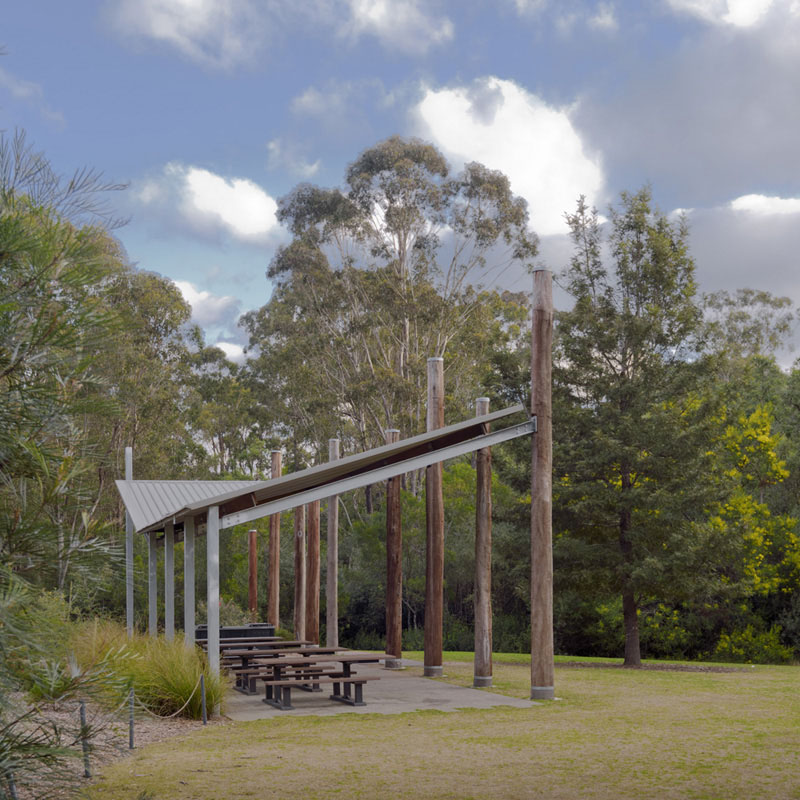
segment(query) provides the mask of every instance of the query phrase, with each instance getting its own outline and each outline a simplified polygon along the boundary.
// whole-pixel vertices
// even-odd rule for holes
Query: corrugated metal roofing
[[[116,484],[124,504],[131,518],[135,530],[139,531],[163,520],[174,516],[188,505],[206,500],[229,492],[245,493],[254,487],[263,485],[264,481],[220,480],[136,480],[132,481],[116,480]]]
[[[139,483],[158,484],[203,484],[201,496],[190,498],[186,493],[183,505],[177,506],[177,496],[160,517],[155,516],[156,508],[150,499],[158,497],[159,491],[156,487],[148,488],[142,499],[142,510],[136,515],[129,509],[136,531],[159,530],[164,523],[174,519],[178,521],[187,516],[201,516],[210,506],[220,506],[220,516],[329,484],[346,477],[360,475],[390,464],[402,462],[422,453],[430,453],[484,434],[493,422],[527,412],[523,405],[516,405],[487,415],[477,417],[340,459],[267,481],[116,481],[127,509],[128,505],[123,487],[131,487]]]

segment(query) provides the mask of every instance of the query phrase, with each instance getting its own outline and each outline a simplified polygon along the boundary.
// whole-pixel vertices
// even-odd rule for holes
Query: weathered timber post
[[[294,509],[294,615],[293,620],[295,639],[305,639],[306,569],[305,536],[305,506],[300,505]]]
[[[184,642],[187,648],[193,648],[195,641],[195,520],[192,516],[184,519]]]
[[[338,647],[338,503],[338,496],[330,496],[327,501],[327,562],[326,585],[326,647]],[[329,461],[339,460],[339,440],[332,437],[329,441]]]
[[[268,570],[268,598],[267,621],[277,628],[279,627],[280,599],[280,513],[269,515],[269,547]],[[280,450],[272,450],[271,455],[271,480],[281,476],[281,461],[282,455]]]
[[[492,620],[491,579],[492,539],[491,448],[484,448],[476,452],[476,516],[475,539],[475,583],[474,628],[474,673],[473,686],[478,687],[492,686]],[[480,417],[489,414],[489,398],[482,397],[476,400],[476,416]],[[489,423],[483,426],[485,434],[489,432]]]
[[[426,468],[426,580],[424,634],[424,676],[439,677],[443,675],[442,656],[444,537],[443,495],[442,484],[442,464],[439,462]],[[428,383],[427,430],[431,431],[444,426],[444,391],[443,358],[428,358]]]
[[[316,500],[307,505],[307,559],[305,637],[315,644],[319,644],[320,571],[320,501]]]
[[[536,430],[532,437],[531,571],[531,699],[554,699],[554,689],[552,514],[552,348],[553,326],[552,274],[545,270],[535,270],[534,275],[532,314],[531,414],[536,417]]]
[[[220,597],[219,568],[219,506],[211,506],[207,512],[206,540],[207,548],[207,654],[211,673],[219,676],[220,668],[220,651],[219,647],[220,631],[220,611],[219,607]]]
[[[126,592],[126,624],[128,637],[132,637],[134,630],[134,586],[133,563],[133,539],[134,535],[133,524],[130,514],[126,510],[125,515],[125,570]],[[125,447],[125,481],[133,481],[133,458],[132,447]]]
[[[165,550],[164,559],[164,585],[165,607],[165,638],[169,641],[174,640],[175,624],[174,606],[175,596],[174,565],[174,523],[166,523],[164,533]]]
[[[258,600],[258,563],[257,550],[258,534],[257,530],[253,529],[248,532],[248,565],[249,569],[248,596],[248,606],[252,621],[257,621],[257,616],[258,608],[257,604]]]
[[[147,533],[148,539],[148,632],[151,637],[157,636],[158,616],[157,579],[157,535],[155,531]]]
[[[386,544],[387,566],[386,589],[386,654],[394,657],[385,660],[385,669],[402,669],[402,539],[401,516],[401,477],[397,476],[387,481],[386,510]],[[385,432],[387,445],[399,441],[400,430],[390,429]]]

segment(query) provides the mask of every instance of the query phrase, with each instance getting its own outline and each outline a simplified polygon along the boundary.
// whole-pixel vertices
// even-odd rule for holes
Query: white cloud
[[[192,318],[200,327],[214,326],[228,323],[232,319],[238,317],[240,302],[237,298],[230,296],[216,296],[205,290],[199,289],[189,281],[174,281],[184,299],[192,307]]]
[[[279,227],[276,217],[277,204],[274,199],[255,183],[245,178],[227,178],[197,166],[188,166],[173,162],[166,165],[161,176],[144,181],[134,189],[133,196],[141,204],[157,210],[163,218],[168,218],[177,211],[184,222],[189,224],[194,230],[205,233],[221,231],[242,241],[262,242]]]
[[[617,30],[618,25],[613,4],[606,2],[601,2],[598,5],[594,14],[588,20],[588,25],[593,28],[598,30],[611,32]]]
[[[774,0],[667,0],[668,4],[673,10],[690,14],[713,24],[724,24],[742,28],[748,28],[757,24],[771,8]]]
[[[0,67],[0,89],[6,89],[15,98],[36,106],[43,116],[54,121],[64,123],[64,118],[62,113],[49,108],[44,99],[44,91],[39,84],[19,78]]]
[[[117,28],[123,35],[149,38],[169,44],[193,60],[216,67],[229,68],[249,60],[262,44],[265,17],[264,8],[249,0],[118,0],[113,11],[113,20]]]
[[[415,54],[423,53],[431,47],[448,42],[453,38],[454,30],[451,20],[446,17],[434,17],[424,11],[420,0],[347,0],[350,12],[350,19],[340,28],[343,34],[357,37],[365,33],[376,36],[385,47]]]
[[[243,364],[246,359],[244,348],[240,345],[235,343],[222,341],[218,341],[212,346],[214,346],[220,349],[224,352],[227,359],[238,364]]]
[[[604,176],[599,162],[586,154],[581,138],[573,126],[567,109],[552,107],[513,82],[490,77],[473,86],[438,90],[426,89],[422,100],[415,110],[421,122],[422,134],[429,138],[451,158],[463,162],[478,161],[493,169],[501,170],[509,177],[513,191],[528,201],[532,228],[541,235],[560,234],[568,230],[562,213],[573,208],[579,195],[585,195],[590,203],[598,203]]]
[[[188,167],[184,174],[186,189],[184,197],[184,207],[188,215],[200,214],[216,219],[236,237],[243,239],[256,239],[264,236],[277,226],[275,215],[277,208],[275,200],[249,179],[238,178],[226,179],[207,170],[195,167]]]
[[[268,158],[268,165],[270,169],[284,169],[305,178],[310,178],[318,172],[321,166],[321,160],[319,159],[312,163],[307,161],[298,155],[291,143],[287,144],[277,138],[267,142]]]
[[[741,211],[763,216],[795,214],[800,214],[800,198],[784,198],[776,196],[769,196],[758,194],[749,194],[735,198],[730,204],[730,208],[735,211]]]

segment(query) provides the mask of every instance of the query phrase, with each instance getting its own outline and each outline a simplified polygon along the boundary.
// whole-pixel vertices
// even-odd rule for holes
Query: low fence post
[[[203,725],[207,724],[206,694],[205,689],[204,675],[201,673],[200,680],[201,697],[202,719]]]
[[[79,700],[81,730],[80,734],[83,753],[84,769],[84,777],[90,778],[91,774],[89,758],[89,754],[88,729],[86,715],[86,706],[84,700]]]
[[[12,772],[6,772],[7,783],[11,800],[18,800],[18,796],[15,783]]]
[[[134,749],[134,690],[132,686],[129,691],[129,749]]]

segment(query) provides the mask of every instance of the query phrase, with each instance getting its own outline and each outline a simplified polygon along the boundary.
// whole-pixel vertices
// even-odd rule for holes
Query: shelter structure
[[[196,533],[205,530],[207,553],[208,652],[212,669],[219,671],[219,535],[221,530],[344,493],[534,432],[536,428],[536,419],[528,416],[523,405],[517,405],[492,413],[474,418],[291,474],[264,481],[226,481],[120,480],[116,483],[130,520],[131,533],[146,534],[149,544],[148,610],[151,633],[155,631],[157,603],[156,548],[161,537],[164,541],[165,633],[168,638],[174,636],[174,542],[182,535],[184,542],[184,587],[194,587],[194,547]],[[194,597],[184,597],[184,628],[187,644],[193,644],[194,618]],[[508,425],[512,418],[525,414],[527,420]],[[490,426],[504,423],[504,427],[489,432]],[[125,566],[132,573],[131,562]]]

